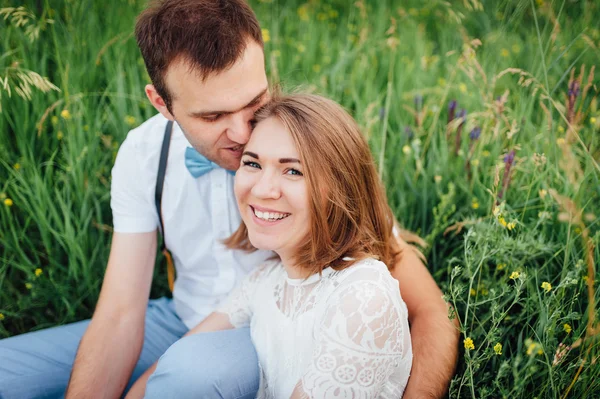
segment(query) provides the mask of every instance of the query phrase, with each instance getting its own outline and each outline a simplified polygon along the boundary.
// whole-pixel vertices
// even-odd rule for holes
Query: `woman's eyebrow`
[[[256,159],[260,159],[259,158],[258,154],[248,151],[244,151],[243,154],[243,155],[247,155]]]
[[[299,163],[300,165],[300,160],[299,160],[295,158],[281,158],[280,160],[279,158],[279,163]]]

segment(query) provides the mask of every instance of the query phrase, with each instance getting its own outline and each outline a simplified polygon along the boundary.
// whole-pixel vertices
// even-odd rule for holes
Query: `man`
[[[261,252],[250,254],[225,249],[221,241],[238,228],[240,220],[232,190],[232,171],[237,169],[244,144],[248,141],[253,113],[269,99],[261,31],[253,12],[243,0],[163,0],[144,12],[136,24],[136,36],[153,85],[146,86],[147,98],[160,113],[132,131],[121,146],[113,171],[111,194],[114,230],[108,264],[97,307],[91,320],[15,337],[0,341],[0,397],[19,398],[62,395],[71,371],[66,398],[117,397],[142,376],[131,395],[142,395],[151,370],[145,373],[172,344],[178,341],[166,354],[168,373],[151,376],[152,386],[171,388],[172,397],[253,397],[258,387],[258,370],[256,357],[247,329],[194,335],[179,339],[206,316],[249,271],[269,255]],[[414,357],[412,375],[404,397],[438,397],[443,395],[454,368],[458,334],[447,317],[447,309],[440,292],[424,265],[409,248],[402,253],[394,273],[409,311]],[[174,121],[162,198],[162,213],[167,247],[171,250],[178,271],[172,301],[165,298],[148,302],[156,252],[159,221],[154,202],[154,192],[163,137],[168,120]],[[194,169],[194,161],[205,161],[203,167]]]

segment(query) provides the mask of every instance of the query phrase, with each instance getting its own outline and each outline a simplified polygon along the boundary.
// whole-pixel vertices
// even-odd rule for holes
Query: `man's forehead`
[[[212,73],[207,76],[202,76],[198,70],[191,69],[186,63],[178,62],[169,67],[165,80],[173,101],[182,101],[193,107],[192,113],[201,113],[215,111],[234,111],[244,107],[259,97],[268,93],[268,84],[264,67],[264,63],[261,62],[257,65],[248,65],[248,62],[241,66],[237,64],[228,70],[218,73]]]

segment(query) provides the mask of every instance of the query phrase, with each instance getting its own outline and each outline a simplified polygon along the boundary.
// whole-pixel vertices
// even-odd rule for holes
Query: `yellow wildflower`
[[[33,287],[31,283],[25,283],[25,285],[26,289],[30,289],[29,290],[33,288],[31,287]]]
[[[497,206],[495,207],[494,207],[493,211],[493,215],[497,217],[498,216],[500,215],[501,209]]]
[[[590,123],[592,124],[596,124],[597,120],[596,117],[591,117],[590,119]]]
[[[438,175],[436,175],[435,177],[434,175],[434,180],[436,183],[440,183],[442,180],[442,176]]]
[[[476,296],[477,292],[474,288],[471,288],[470,291],[470,295],[472,296]]]
[[[471,206],[473,209],[477,209],[479,208],[479,204],[477,199],[473,199],[472,202]]]
[[[475,159],[471,161],[471,164],[475,167],[477,167],[479,164],[479,160],[477,159]]]
[[[306,46],[301,43],[300,43],[296,46],[299,53],[304,53],[306,50]]]
[[[504,48],[502,49],[501,50],[501,56],[506,58],[507,57],[511,54],[510,53],[508,49]]]
[[[305,5],[300,6],[297,11],[298,15],[302,21],[307,21],[309,20],[308,11],[308,4],[303,4]]]
[[[496,270],[502,270],[506,268],[506,264],[502,263],[501,263],[499,264],[498,264],[496,268],[498,269]]]
[[[467,88],[466,84],[462,83],[459,84],[459,89],[462,93],[466,93],[467,92]]]
[[[57,134],[57,138],[58,140],[62,140],[64,136],[63,132],[62,131],[58,131]]]
[[[270,40],[270,33],[268,29],[263,29],[265,28],[261,29],[263,41],[264,43],[268,43]]]
[[[58,118],[57,116],[53,116],[52,115],[51,120],[52,125],[56,125],[58,122]]]
[[[563,326],[564,331],[568,334],[572,331],[572,327],[567,323],[566,322]]]
[[[501,343],[497,343],[493,348],[494,351],[496,355],[500,355],[502,354],[502,350],[503,348]]]
[[[516,227],[516,223],[514,222],[510,222],[506,224],[506,228],[510,231],[511,231]]]
[[[543,352],[541,344],[535,342],[531,342],[531,340],[527,348],[527,355],[537,354],[539,355],[543,354]]]
[[[409,155],[411,152],[411,147],[408,145],[404,145],[406,146],[403,146],[402,150],[404,154]]]
[[[8,207],[14,206],[12,205],[14,204],[12,199],[8,198],[7,197],[4,201],[4,205]]]
[[[507,226],[508,223],[507,223],[503,216],[499,216],[498,219],[499,223],[504,227],[508,227]]]
[[[565,139],[563,138],[558,138],[556,141],[557,145],[561,146],[565,144]]]
[[[21,167],[19,163],[15,163],[13,167],[15,170],[19,170]]]
[[[43,270],[41,268],[37,268],[35,271],[35,276],[38,277],[43,273]]]
[[[540,189],[539,191],[539,195],[541,199],[544,199],[547,194],[547,191],[544,189]]]
[[[63,109],[60,114],[62,118],[67,120],[72,118],[69,110],[67,109]]]
[[[475,348],[473,340],[469,337],[468,337],[463,341],[464,347],[465,349],[470,350],[474,350]]]
[[[513,280],[515,280],[519,278],[520,277],[520,273],[516,271],[513,271],[510,276],[509,278]]]
[[[551,292],[549,291],[553,288],[552,287],[550,283],[546,281],[541,284],[541,288],[545,290],[547,292]]]
[[[586,275],[587,276],[583,276],[582,279],[583,282],[586,283],[588,282],[588,276]]]
[[[131,115],[126,115],[128,116],[125,116],[124,120],[127,125],[132,126],[136,124],[136,119],[135,117]]]
[[[564,133],[565,130],[563,126],[559,126],[558,129],[559,132]]]
[[[89,124],[88,126],[87,124],[83,126],[83,130],[86,132],[90,131],[89,130]]]
[[[4,320],[5,318],[5,317],[1,312],[0,314],[0,321]]]
[[[482,150],[482,154],[484,157],[488,157],[490,156],[490,152],[488,150],[484,150],[483,152]]]

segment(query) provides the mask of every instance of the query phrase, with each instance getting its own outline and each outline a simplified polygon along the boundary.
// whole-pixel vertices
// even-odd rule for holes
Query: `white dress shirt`
[[[189,329],[194,327],[217,306],[243,277],[273,254],[265,250],[250,254],[242,251],[226,249],[221,240],[228,238],[239,226],[241,221],[233,191],[233,176],[223,169],[215,169],[196,179],[187,170],[184,161],[185,149],[191,147],[178,125],[174,122],[164,185],[162,203],[162,212],[167,248],[171,251],[176,269],[176,277],[173,295],[176,312]],[[158,114],[130,132],[120,148],[112,172],[111,197],[114,231],[124,233],[140,233],[155,231],[159,224],[154,198],[160,154],[167,119]]]

